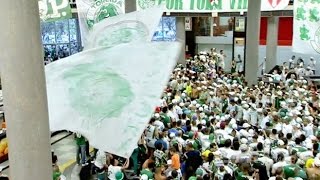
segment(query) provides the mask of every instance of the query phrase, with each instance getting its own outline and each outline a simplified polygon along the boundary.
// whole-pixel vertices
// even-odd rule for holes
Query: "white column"
[[[128,13],[136,11],[136,0],[125,0],[125,13]]]
[[[260,28],[260,24],[261,10],[260,12],[261,5],[261,1],[259,0],[249,0],[248,5],[247,19],[246,38],[246,52],[245,73],[245,77],[249,85],[255,84],[257,83],[259,52],[259,42]]]
[[[7,127],[7,133],[9,145],[9,161],[10,167],[9,172],[11,180],[47,180],[52,179],[51,154],[49,138],[50,139],[46,90],[44,69],[40,33],[40,22],[38,5],[38,1],[34,0],[2,0],[0,8],[0,19],[2,24],[0,30],[0,48],[2,51],[0,54],[1,72]]]
[[[177,40],[181,42],[183,46],[182,51],[180,55],[180,57],[178,61],[178,63],[180,63],[184,65],[186,64],[185,59],[185,55],[186,51],[185,53],[186,38],[185,23],[185,18],[183,17],[178,17],[176,18],[177,20],[176,25],[177,29],[176,33],[177,37]]]
[[[266,56],[266,67],[265,72],[268,73],[276,64],[277,66],[277,55],[278,37],[278,33],[279,17],[268,17],[268,22],[267,37]]]

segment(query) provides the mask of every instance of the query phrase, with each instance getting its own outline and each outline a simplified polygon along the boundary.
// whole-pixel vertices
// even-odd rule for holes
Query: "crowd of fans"
[[[249,86],[245,81],[242,73],[235,70],[231,73],[224,72],[223,63],[219,62],[222,55],[213,50],[209,53],[202,53],[186,61],[186,66],[178,65],[174,70],[160,102],[137,146],[132,155],[129,159],[124,159],[99,150],[95,151],[93,159],[93,173],[99,179],[119,180],[124,179],[159,180],[172,179],[199,180],[203,179],[222,180],[251,180],[314,179],[320,179],[320,166],[319,141],[320,137],[319,118],[319,97],[316,85],[304,78],[305,74],[301,74],[296,70],[301,68],[301,62],[296,64],[292,58],[288,66],[285,64],[266,81],[260,80],[257,85]],[[84,141],[79,144],[79,150],[83,155]],[[78,163],[87,166],[86,162],[78,159]]]

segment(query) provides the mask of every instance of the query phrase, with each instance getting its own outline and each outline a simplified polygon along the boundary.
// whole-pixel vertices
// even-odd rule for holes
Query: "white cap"
[[[314,166],[315,166],[319,167],[320,165],[320,159],[318,157],[314,159]]]
[[[234,124],[231,126],[233,127],[231,128],[236,130],[238,126],[236,125],[238,124]]]
[[[240,140],[241,144],[247,144],[248,142],[248,140],[244,138],[243,138]]]
[[[279,146],[283,146],[284,145],[284,141],[282,140],[278,140],[278,144]]]
[[[253,129],[249,129],[248,131],[251,136],[253,136],[255,132],[254,131]]]
[[[249,105],[248,104],[244,104],[243,107],[245,108],[249,108]]]
[[[160,114],[159,113],[155,113],[154,116],[155,118],[159,118],[160,116]]]
[[[175,137],[175,133],[171,132],[173,133],[169,133],[171,134],[169,135],[171,139],[172,138]]]
[[[141,175],[140,180],[148,180],[149,179],[147,175],[146,174],[142,174],[144,175]]]
[[[251,125],[247,123],[244,123],[243,126],[243,128],[249,128]]]

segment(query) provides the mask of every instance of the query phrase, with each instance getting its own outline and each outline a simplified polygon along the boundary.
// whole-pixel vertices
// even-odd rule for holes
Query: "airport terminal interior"
[[[3,0],[0,10],[0,15],[3,25],[0,31],[0,105],[0,179],[21,180],[181,180],[320,180],[320,88],[320,26],[320,0],[40,0],[36,1],[16,0]]]

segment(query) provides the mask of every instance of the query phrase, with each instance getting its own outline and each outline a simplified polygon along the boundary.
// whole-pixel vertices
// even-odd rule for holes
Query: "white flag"
[[[305,1],[296,0],[294,3],[294,30],[293,47],[293,51],[297,53],[308,54],[320,54],[320,11],[319,6],[320,8],[320,1],[314,0],[309,1]]]
[[[103,46],[106,47],[112,47],[116,45],[137,41],[147,41],[151,42],[154,34],[158,26],[164,11],[163,5],[158,7],[154,7],[146,10],[124,14],[117,16],[112,17],[105,19],[98,23],[94,25],[92,31],[89,33],[88,40],[84,48],[89,49]]]
[[[78,16],[81,35],[82,44],[84,47],[87,41],[88,35],[88,34],[91,30],[95,24],[103,20],[103,19],[119,15],[120,14],[124,14],[125,10],[125,1],[123,0],[102,0],[104,1],[98,0],[76,0],[77,6]]]
[[[91,145],[104,151],[124,157],[130,157],[152,114],[157,105],[171,73],[181,51],[181,44],[177,42],[135,42],[133,43],[123,44],[110,48],[99,48],[82,52],[64,59],[57,61],[46,66],[46,76],[48,100],[50,126],[51,131],[68,130],[81,133],[89,140]]]

